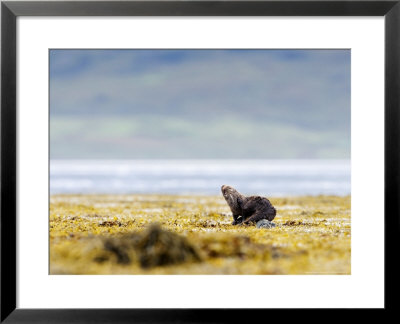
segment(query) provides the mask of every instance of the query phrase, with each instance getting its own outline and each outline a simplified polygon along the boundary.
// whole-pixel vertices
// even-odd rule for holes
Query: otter
[[[264,219],[271,221],[275,218],[276,214],[276,210],[268,199],[264,197],[258,196],[245,196],[232,187],[224,184],[221,188],[222,193],[232,212],[233,220],[233,225],[244,224],[248,225],[249,224],[256,223],[261,220]]]

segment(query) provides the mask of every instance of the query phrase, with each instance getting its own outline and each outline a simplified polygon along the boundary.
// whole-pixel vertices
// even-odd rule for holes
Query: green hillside
[[[314,127],[303,126],[299,124],[293,124],[279,120],[243,118],[239,116],[215,116],[208,118],[198,118],[187,116],[171,116],[143,115],[114,117],[64,116],[51,117],[51,131],[50,144],[51,158],[102,158],[106,159],[129,158],[308,158],[348,158],[350,150],[349,129],[323,128],[317,120]]]

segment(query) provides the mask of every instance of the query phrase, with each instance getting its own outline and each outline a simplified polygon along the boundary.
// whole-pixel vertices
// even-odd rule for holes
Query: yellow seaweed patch
[[[233,226],[231,213],[222,196],[121,195],[53,195],[50,200],[50,273],[55,274],[350,274],[351,244],[351,197],[321,196],[288,197],[270,199],[277,210],[277,215],[274,221],[277,226],[270,229],[258,229],[254,226]],[[140,251],[133,242],[149,230],[149,225],[158,223],[166,233],[173,233],[165,236],[175,250],[175,238],[182,237],[196,252],[197,257],[176,256],[178,262],[159,262],[150,255],[149,260],[151,266],[143,267]],[[169,260],[168,251],[162,246],[157,245],[151,249]],[[105,242],[112,242],[110,249],[105,249]],[[116,251],[122,251],[119,255]]]

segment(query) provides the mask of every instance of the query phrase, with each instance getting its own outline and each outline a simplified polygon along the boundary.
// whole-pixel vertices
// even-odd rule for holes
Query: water
[[[222,184],[232,185],[244,194],[260,194],[268,196],[309,195],[327,194],[344,195],[350,194],[350,160],[50,160],[50,193],[97,193],[112,194],[135,193],[184,194],[203,194],[218,195]]]

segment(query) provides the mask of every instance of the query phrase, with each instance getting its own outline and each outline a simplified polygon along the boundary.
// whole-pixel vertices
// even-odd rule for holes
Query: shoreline
[[[254,226],[231,226],[232,219],[230,210],[222,196],[199,195],[111,194],[56,194],[50,196],[50,274],[318,274],[351,274],[351,196],[318,195],[310,196],[268,197],[277,210],[277,215],[273,221],[278,226],[270,229],[258,229]],[[120,250],[120,246],[125,246],[127,237],[144,237],[154,223],[159,224],[162,230],[161,235],[172,235],[170,241],[179,240],[182,236],[199,256],[199,261],[185,260],[175,263],[145,268],[139,262],[142,251],[140,245],[120,251],[128,255],[129,262],[121,263],[120,254],[105,250],[110,238],[114,240],[115,250]]]

